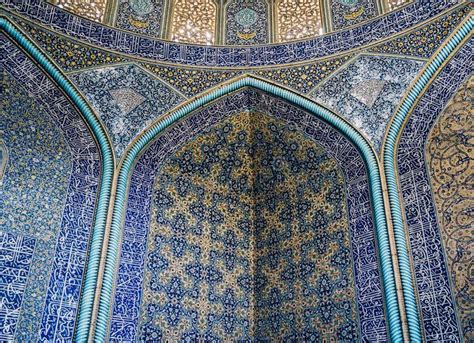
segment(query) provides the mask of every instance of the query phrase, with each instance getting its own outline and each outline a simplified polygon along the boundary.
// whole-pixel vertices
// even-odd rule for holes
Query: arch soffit
[[[120,245],[120,240],[129,181],[135,164],[148,145],[163,131],[174,123],[197,109],[210,103],[230,93],[246,87],[251,87],[282,99],[301,108],[332,126],[347,138],[358,150],[367,168],[371,194],[378,247],[380,252],[380,262],[384,287],[384,295],[387,306],[387,314],[390,336],[396,341],[402,340],[402,333],[392,260],[382,190],[381,177],[377,155],[369,143],[360,132],[344,119],[320,105],[305,97],[283,88],[270,83],[253,75],[245,74],[234,79],[223,85],[215,87],[204,94],[193,98],[154,122],[136,138],[132,144],[128,147],[119,164],[116,176],[116,189],[105,261],[105,267],[103,279],[94,339],[103,340],[106,336],[112,298],[115,272],[119,255]]]
[[[396,163],[398,147],[406,124],[410,118],[417,105],[418,101],[427,90],[430,84],[435,80],[439,73],[459,49],[469,38],[474,26],[474,17],[468,15],[436,52],[420,72],[416,80],[405,94],[387,126],[381,149],[383,174],[386,180],[388,195],[388,202],[397,249],[397,253],[408,325],[410,340],[421,341],[421,330],[415,293],[407,244],[402,208],[399,191],[397,167]]]
[[[97,203],[91,235],[88,257],[82,289],[75,336],[78,341],[86,341],[91,320],[100,259],[107,218],[107,214],[112,185],[115,159],[110,141],[101,122],[77,90],[48,57],[14,24],[4,16],[0,16],[0,31],[26,52],[33,61],[41,66],[41,68],[63,92],[65,97],[76,107],[98,145],[101,158],[101,172]]]

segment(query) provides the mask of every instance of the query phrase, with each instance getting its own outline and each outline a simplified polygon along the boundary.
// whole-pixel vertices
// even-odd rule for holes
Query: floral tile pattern
[[[71,77],[104,122],[112,139],[117,157],[120,157],[127,146],[139,132],[149,125],[152,121],[165,113],[185,99],[167,86],[135,65],[125,65],[114,67],[106,67],[73,74]]]
[[[343,116],[366,135],[378,151],[380,149],[382,140],[387,124],[404,93],[423,65],[423,62],[377,56],[367,56],[363,55],[358,57],[346,67],[338,72],[323,83],[311,94],[312,98]]]

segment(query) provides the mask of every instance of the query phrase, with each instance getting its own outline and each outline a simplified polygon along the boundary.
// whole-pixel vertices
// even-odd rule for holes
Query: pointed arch
[[[401,136],[406,123],[417,105],[418,101],[438,75],[440,71],[468,37],[474,26],[474,17],[467,17],[437,52],[421,72],[417,81],[406,94],[390,123],[382,146],[384,174],[386,179],[388,191],[389,203],[397,249],[397,253],[408,324],[410,341],[417,342],[422,341],[421,326],[419,316],[420,314],[415,296],[415,289],[407,243],[408,238],[405,233],[404,221],[401,201],[399,192],[396,159],[396,154]]]
[[[97,280],[103,240],[107,219],[107,215],[114,171],[114,156],[111,145],[108,139],[104,128],[97,117],[72,84],[61,72],[16,26],[5,17],[0,17],[0,30],[5,34],[26,52],[60,88],[68,99],[74,105],[89,127],[91,132],[99,147],[101,158],[101,172],[97,203],[94,218],[88,252],[88,257],[85,270],[85,276],[83,281],[79,306],[79,312],[76,324],[75,340],[80,341],[86,341],[90,327]]]
[[[111,226],[106,255],[104,273],[94,339],[100,341],[105,340],[110,312],[113,291],[115,270],[117,265],[121,233],[127,194],[127,189],[132,169],[141,153],[154,138],[174,123],[199,108],[230,93],[246,87],[253,88],[283,99],[290,103],[310,113],[333,127],[346,137],[359,151],[367,168],[378,246],[380,253],[380,260],[389,327],[390,336],[395,341],[402,341],[400,314],[396,292],[395,281],[383,197],[380,171],[376,154],[367,141],[360,133],[345,120],[314,102],[290,91],[269,83],[252,75],[244,75],[212,90],[203,96],[193,98],[186,104],[154,123],[138,137],[134,144],[127,150],[120,164],[116,182],[117,186],[113,209]]]

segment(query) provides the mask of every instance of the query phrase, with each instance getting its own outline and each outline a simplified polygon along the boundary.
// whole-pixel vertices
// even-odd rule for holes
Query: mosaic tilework
[[[45,74],[5,37],[1,36],[1,60],[9,78],[4,77],[3,90],[11,89],[8,94],[24,94],[17,103],[24,105],[6,106],[5,114],[14,109],[19,110],[37,98],[38,104],[33,108],[29,108],[23,112],[32,118],[40,115],[38,126],[33,119],[22,122],[15,120],[7,132],[11,135],[17,134],[16,143],[22,139],[39,140],[46,139],[44,145],[32,147],[31,154],[36,150],[41,157],[32,155],[20,166],[24,171],[33,168],[24,183],[15,183],[15,194],[23,192],[27,196],[20,199],[22,206],[29,206],[2,220],[2,225],[19,234],[28,234],[36,238],[35,250],[29,273],[29,281],[22,300],[21,315],[18,321],[15,340],[22,341],[53,340],[71,340],[77,311],[90,231],[94,212],[100,168],[99,154],[87,127],[76,110]],[[8,206],[4,204],[0,212],[5,215],[18,206],[12,203],[16,197],[0,197]],[[9,177],[12,164],[22,161],[11,157],[2,189],[5,193],[9,188]],[[11,156],[17,153],[29,151],[13,148],[9,151]],[[60,142],[65,142],[67,150],[59,149]],[[53,187],[43,187],[48,183],[54,183]],[[71,156],[64,162],[66,152]],[[48,170],[57,165],[57,171]],[[42,175],[45,169],[49,171],[46,176]],[[51,118],[50,124],[46,124],[47,118]],[[52,131],[57,133],[54,137],[50,136]],[[56,150],[48,152],[51,146]],[[43,130],[38,127],[51,129]]]
[[[356,149],[341,135],[332,128],[303,111],[296,108],[283,101],[251,89],[245,89],[223,98],[197,111],[178,122],[157,138],[139,159],[132,175],[125,218],[124,231],[110,332],[110,341],[114,342],[137,339],[139,315],[143,293],[142,289],[148,234],[151,217],[152,198],[154,178],[160,167],[168,158],[193,137],[223,120],[245,110],[256,113],[263,113],[286,122],[288,126],[304,133],[336,160],[343,173],[346,184],[347,204],[351,242],[351,258],[353,262],[360,338],[369,341],[387,341],[387,333],[379,269],[377,265],[375,240],[367,177],[364,164]],[[352,331],[347,328],[344,333]],[[156,338],[160,333],[155,331]]]
[[[329,5],[331,9],[332,21],[333,28],[336,30],[344,28],[348,26],[357,24],[374,17],[378,14],[375,0],[330,0]]]
[[[71,78],[85,95],[91,105],[100,116],[108,130],[113,142],[115,153],[119,157],[133,138],[156,118],[181,102],[183,98],[166,85],[145,72],[134,64],[114,67],[107,67],[71,74]]]
[[[286,87],[288,87],[303,93],[307,93],[314,89],[316,85],[340,68],[340,67],[353,56],[347,55],[342,57],[327,60],[305,65],[285,68],[261,70],[255,70],[251,73],[276,82]]]
[[[440,73],[424,94],[419,100],[402,133],[398,147],[397,164],[400,185],[410,246],[413,260],[415,278],[419,304],[425,337],[428,342],[441,341],[460,342],[461,331],[457,318],[453,291],[450,284],[448,266],[443,252],[443,244],[430,185],[430,178],[427,171],[424,154],[425,144],[431,128],[449,100],[455,93],[459,86],[474,70],[474,66],[472,62],[472,53],[474,46],[474,40],[472,40],[459,50]],[[472,334],[472,326],[465,328],[465,335]]]
[[[351,56],[345,56],[302,66],[284,68],[246,71],[251,73],[293,89],[303,93],[307,93],[311,90],[319,83],[349,60]],[[149,64],[145,64],[144,67],[177,89],[182,93],[189,97],[196,95],[227,80],[242,74],[244,71],[234,70],[220,70],[188,69],[162,66]]]
[[[0,232],[0,326],[2,329],[0,332],[0,341],[5,342],[14,340],[18,319],[20,315],[20,309],[27,283],[29,270],[31,265],[35,244],[35,239],[30,237],[24,237],[10,233]]]
[[[466,3],[466,5],[459,8],[446,15],[443,16],[418,29],[382,44],[368,50],[372,52],[385,53],[430,58],[439,46],[453,31],[470,11],[474,5]]]
[[[92,48],[86,45],[82,45],[29,24],[24,21],[18,21],[21,27],[38,45],[46,53],[65,71],[73,71],[89,67],[93,67],[110,64],[125,62],[125,59],[117,55],[98,49]]]
[[[417,61],[376,56],[362,56],[357,58],[344,69],[340,71],[317,88],[311,95],[317,102],[325,105],[343,116],[364,133],[378,150],[380,146],[388,122],[406,89],[416,76],[424,63]]]
[[[297,62],[330,55],[366,45],[412,27],[453,6],[456,1],[446,0],[437,0],[417,1],[385,16],[346,30],[335,32],[331,34],[301,42],[263,46],[243,47],[221,47],[186,45],[158,40],[126,32],[118,31],[113,28],[94,23],[65,12],[40,0],[5,0],[4,7],[34,20],[48,27],[97,46],[112,49],[137,56],[174,63],[207,66],[252,66],[271,65]]]
[[[115,26],[120,28],[139,33],[152,36],[159,37],[161,32],[162,22],[163,0],[120,0],[117,11],[117,17]]]
[[[268,42],[268,6],[265,0],[256,0],[252,1],[244,0],[232,0],[226,5],[225,20],[226,18],[225,31],[225,44],[230,45],[237,45],[260,44]]]
[[[426,150],[426,160],[431,178],[432,189],[446,255],[459,317],[466,341],[474,340],[474,281],[471,277],[472,255],[474,248],[472,240],[473,234],[472,217],[471,213],[474,207],[474,195],[469,185],[474,173],[474,155],[471,142],[474,142],[474,124],[471,119],[474,112],[474,79],[472,75],[469,80],[460,86],[438,119],[428,138]]]
[[[219,70],[191,69],[180,68],[150,64],[144,64],[143,67],[165,81],[186,96],[191,97],[200,93],[225,81],[242,74],[242,72],[237,70],[227,70],[223,71]]]
[[[257,113],[243,112],[222,121],[182,147],[162,165],[155,181],[151,224],[148,240],[147,264],[145,270],[143,300],[140,317],[140,336],[142,341],[150,341],[156,333],[169,340],[202,339],[237,340],[257,338],[262,340],[289,339],[309,337],[339,340],[358,337],[350,246],[344,191],[344,180],[336,161],[328,156],[323,149],[293,128],[286,128],[286,123]]]

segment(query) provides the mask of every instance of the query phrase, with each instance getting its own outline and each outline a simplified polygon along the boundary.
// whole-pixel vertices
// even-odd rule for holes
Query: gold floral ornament
[[[215,39],[216,17],[217,6],[212,0],[177,0],[174,4],[174,10],[172,20],[172,32],[171,39],[176,41],[203,44],[213,44]]]
[[[50,2],[55,5],[59,7],[74,13],[75,14],[98,22],[102,22],[104,18],[104,15],[107,3],[107,0],[51,0]]]
[[[321,18],[321,10],[318,0],[282,0],[277,4],[278,16],[278,35],[279,41],[286,41],[315,36],[322,33]]]
[[[474,76],[461,86],[437,121],[428,139],[426,152],[428,167],[431,178],[432,188],[449,270],[451,274],[453,289],[462,325],[465,329],[470,326],[474,309],[474,265],[473,261],[474,245],[473,239],[474,235],[474,133]],[[474,337],[465,337],[466,341],[471,341]]]

